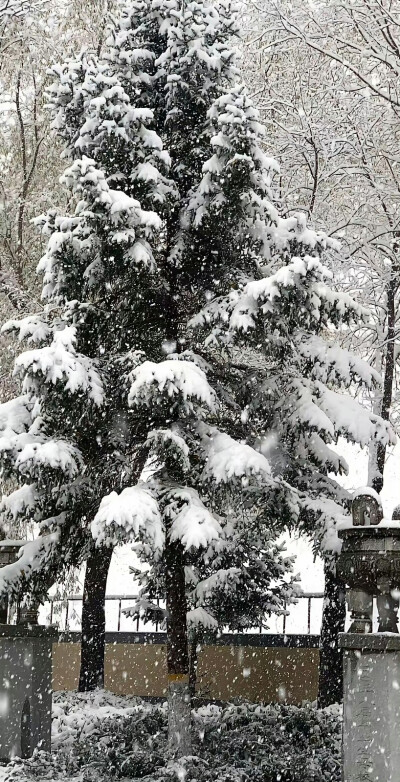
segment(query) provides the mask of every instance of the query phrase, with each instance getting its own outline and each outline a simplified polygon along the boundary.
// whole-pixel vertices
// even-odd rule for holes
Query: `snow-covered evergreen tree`
[[[123,6],[100,59],[85,56],[61,69],[52,96],[58,131],[63,134],[73,161],[63,177],[77,205],[71,216],[50,215],[42,222],[50,243],[39,269],[44,272],[45,314],[6,326],[41,346],[22,354],[15,365],[22,382],[22,396],[0,409],[0,449],[4,473],[19,477],[23,488],[3,501],[4,513],[26,514],[39,522],[43,535],[26,548],[17,564],[1,570],[0,588],[17,591],[31,583],[45,585],[47,573],[80,560],[89,525],[98,546],[140,540],[142,557],[163,563],[167,611],[171,750],[190,755],[187,628],[187,574],[194,557],[201,558],[221,580],[230,544],[235,533],[234,507],[270,526],[304,523],[326,549],[335,545],[333,523],[342,512],[343,494],[328,474],[346,467],[330,446],[341,435],[365,445],[373,438],[391,439],[390,427],[340,391],[354,380],[369,384],[379,380],[368,366],[332,344],[332,330],[364,315],[355,302],[329,288],[329,276],[319,257],[329,240],[311,231],[300,216],[282,220],[273,204],[272,181],[278,165],[263,152],[264,135],[255,111],[238,78],[229,38],[236,28],[235,16],[228,3],[188,2],[182,6],[173,0],[136,0]],[[137,481],[137,468],[146,458],[152,475]]]
[[[88,570],[93,576],[95,589],[104,591],[111,550],[93,551],[90,523],[107,486],[110,491],[126,476],[140,474],[145,458],[136,450],[138,424],[128,410],[120,381],[122,364],[126,370],[136,351],[148,347],[160,319],[161,308],[157,299],[161,291],[149,241],[162,225],[159,216],[153,211],[151,187],[137,189],[150,208],[143,211],[138,200],[129,196],[126,189],[112,189],[99,163],[73,147],[77,130],[86,124],[86,137],[93,91],[79,92],[84,79],[88,82],[90,58],[83,56],[56,70],[58,79],[51,92],[55,115],[54,127],[67,144],[66,154],[75,161],[66,171],[63,179],[76,206],[75,213],[65,216],[51,213],[39,221],[44,233],[50,236],[47,252],[38,268],[44,275],[43,296],[46,308],[36,317],[6,324],[5,330],[16,330],[21,338],[39,347],[27,352],[16,366],[25,394],[20,403],[26,405],[28,413],[15,444],[15,458],[34,429],[40,427],[40,438],[46,445],[49,465],[32,457],[32,471],[23,490],[4,500],[3,519],[7,524],[7,515],[34,518],[59,543],[48,548],[48,538],[43,536],[34,545],[40,549],[31,566],[40,565],[36,576],[29,567],[15,583],[15,589],[20,589],[26,579],[45,591],[62,566],[77,565],[89,556]],[[127,170],[150,163],[161,143],[145,123],[146,112],[137,111],[122,140],[109,128],[107,137],[109,165],[106,175],[114,173],[118,164],[115,153],[117,137],[120,159],[126,160]],[[99,594],[92,610],[84,604],[83,632],[89,642],[83,645],[81,671],[87,673],[90,680],[81,686],[98,686],[103,668],[104,636],[104,602]],[[68,432],[68,445],[79,457],[69,474],[66,459],[59,458],[55,436]],[[3,473],[21,477],[23,469],[11,459],[5,431],[2,442],[7,461],[3,466]],[[148,306],[146,289],[154,284],[152,317],[143,318]],[[111,98],[107,110],[113,117],[114,105]],[[85,663],[85,649],[90,653],[90,666]],[[114,96],[111,76],[107,87]],[[93,138],[97,128],[92,121]],[[105,89],[103,81],[97,89]]]
[[[79,200],[72,218],[52,214],[43,219],[43,230],[50,235],[48,250],[38,266],[44,274],[43,296],[47,302],[43,314],[4,324],[5,331],[15,331],[29,343],[41,345],[22,353],[16,361],[15,372],[21,379],[22,395],[2,406],[3,427],[1,441],[2,468],[5,475],[17,475],[25,484],[3,500],[3,518],[23,513],[39,522],[43,533],[36,544],[48,559],[47,536],[59,537],[54,551],[56,570],[59,556],[68,564],[70,546],[82,547],[82,523],[104,493],[104,485],[113,486],[122,479],[121,466],[126,474],[135,470],[130,451],[135,434],[135,424],[127,426],[120,377],[120,363],[135,363],[134,353],[127,350],[126,333],[130,317],[133,324],[142,318],[143,301],[138,297],[139,314],[126,293],[135,278],[143,292],[155,266],[147,238],[160,228],[160,218],[153,212],[142,210],[139,203],[120,191],[111,190],[102,173],[89,158],[81,158],[65,171],[64,180]],[[29,580],[39,562],[36,558],[29,569],[21,572],[20,578]],[[136,346],[149,338],[135,333]],[[120,321],[110,328],[118,305]],[[72,563],[77,554],[71,553]],[[77,535],[72,534],[75,525]]]

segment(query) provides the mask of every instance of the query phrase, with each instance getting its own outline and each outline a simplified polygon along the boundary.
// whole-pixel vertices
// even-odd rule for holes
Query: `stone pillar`
[[[0,625],[0,760],[8,760],[14,757],[30,757],[36,747],[49,752],[51,744],[52,669],[52,644],[58,633],[52,628],[24,625]]]
[[[18,540],[2,539],[0,542],[0,567],[2,567],[15,562],[18,558],[21,547],[27,542],[24,540]],[[8,596],[3,596],[0,600],[0,624],[7,624],[9,621],[9,600]]]
[[[340,636],[340,644],[344,651],[343,752],[343,782],[400,782],[400,744],[399,737],[400,715],[400,635],[391,635],[345,633]]]

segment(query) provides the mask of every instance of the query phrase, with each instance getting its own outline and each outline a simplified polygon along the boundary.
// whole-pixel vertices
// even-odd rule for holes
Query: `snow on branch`
[[[45,440],[41,442],[38,437],[37,439],[23,445],[22,449],[15,459],[15,466],[21,475],[28,476],[35,474],[39,468],[47,468],[53,470],[60,470],[71,479],[75,478],[83,470],[83,458],[78,448],[65,440],[60,439],[56,440]]]
[[[18,595],[22,590],[23,586],[27,584],[32,576],[46,568],[46,563],[50,560],[59,541],[59,532],[55,532],[48,535],[41,536],[32,541],[29,541],[22,546],[19,553],[19,557],[15,562],[0,568],[0,595]]]
[[[31,411],[32,405],[28,395],[22,395],[0,405],[0,428],[1,440],[5,441],[10,438],[14,438],[17,435],[26,432],[32,421]]]
[[[124,488],[120,494],[114,491],[102,499],[99,509],[91,525],[92,536],[98,545],[116,546],[120,543],[134,542],[139,537],[150,544],[155,552],[162,551],[164,544],[164,531],[163,524],[157,501],[150,492],[140,485]]]
[[[174,403],[179,400],[183,410],[187,415],[194,411],[193,399],[207,407],[214,412],[217,404],[214,392],[209,384],[206,376],[202,369],[192,362],[175,360],[166,360],[159,363],[146,361],[132,371],[131,376],[132,383],[128,399],[130,406],[149,406],[153,404],[159,405],[165,399]]]
[[[307,338],[301,337],[298,342],[298,350],[301,356],[310,362],[311,374],[323,383],[339,383],[348,386],[357,378],[369,388],[382,385],[382,378],[377,371],[371,367],[368,363],[352,353],[335,344],[331,345],[316,335],[312,335]]]
[[[37,343],[46,341],[51,335],[51,331],[46,321],[39,315],[32,315],[17,320],[13,319],[8,320],[1,328],[1,333],[17,333],[19,342],[25,340],[29,343]]]
[[[231,330],[247,331],[255,326],[256,317],[260,314],[272,313],[276,307],[277,302],[299,285],[303,286],[306,278],[317,279],[323,276],[331,276],[329,272],[316,257],[307,256],[303,258],[294,258],[290,264],[282,267],[271,276],[249,282],[245,287],[230,317],[230,326]]]
[[[170,457],[178,464],[179,463],[184,473],[190,469],[189,448],[185,440],[178,432],[171,429],[157,429],[149,432],[145,445],[149,447],[152,453],[156,454],[161,463]]]
[[[154,212],[142,209],[139,201],[129,196],[124,191],[112,189],[108,186],[104,172],[98,168],[95,161],[84,156],[80,159],[75,160],[71,166],[66,170],[59,181],[77,193],[81,192],[90,202],[94,201],[104,206],[109,215],[111,224],[118,227],[122,222],[126,228],[140,226],[150,232],[161,228],[162,224],[161,218]],[[77,206],[76,215],[83,214],[84,217],[89,205],[82,201]],[[89,210],[86,216],[90,216]]]
[[[21,487],[12,492],[8,495],[3,495],[0,507],[0,512],[7,514],[15,521],[24,513],[33,511],[36,506],[38,496],[36,484],[23,484]]]
[[[205,629],[214,630],[218,629],[218,621],[208,612],[202,607],[198,607],[188,611],[186,615],[188,628],[190,629],[197,628],[201,627]]]
[[[277,249],[285,249],[294,239],[297,245],[302,246],[310,251],[316,250],[321,251],[328,248],[337,251],[341,248],[338,241],[331,237],[323,231],[316,231],[308,227],[307,222],[307,217],[302,213],[297,213],[284,218],[279,217],[277,223],[276,239],[277,243]]]
[[[299,457],[307,459],[311,455],[313,463],[315,463],[325,470],[336,474],[347,475],[349,471],[349,467],[344,457],[337,453],[326,445],[322,438],[314,431],[311,437],[308,435],[299,443],[298,450]]]
[[[122,609],[122,613],[126,616],[134,619],[141,618],[144,622],[149,621],[163,625],[166,618],[166,610],[149,599],[141,595],[132,605]]]
[[[271,467],[266,457],[247,444],[236,441],[227,434],[213,430],[210,436],[205,436],[205,442],[207,446],[208,454],[205,469],[205,475],[219,483],[227,483],[235,479],[241,479],[247,476],[256,475],[271,479]]]
[[[332,442],[335,438],[335,427],[330,415],[323,409],[316,395],[313,385],[305,379],[301,380],[295,377],[287,387],[284,402],[284,406],[288,413],[288,422],[295,426],[300,425],[308,431],[319,432],[323,439]]]
[[[342,435],[348,439],[362,446],[366,446],[375,441],[387,445],[395,445],[396,437],[390,422],[384,420],[379,416],[370,412],[350,396],[337,393],[318,383],[319,391],[319,406],[334,423],[336,437]]]
[[[196,490],[188,487],[177,488],[170,491],[165,511],[166,516],[172,519],[172,523],[170,531],[170,541],[180,541],[186,550],[202,548],[207,548],[213,540],[218,540],[222,534],[221,524],[217,517],[207,509]]]
[[[22,353],[15,361],[15,375],[24,375],[24,386],[28,386],[25,390],[30,390],[29,385],[29,379],[41,374],[46,383],[55,385],[58,381],[64,381],[66,390],[73,394],[84,392],[97,405],[101,405],[103,401],[103,385],[99,374],[92,360],[86,356],[76,352],[74,344],[76,340],[76,327],[68,326],[54,334],[52,343],[48,346]]]
[[[197,602],[202,603],[213,594],[215,590],[223,588],[229,591],[231,590],[233,585],[238,583],[242,572],[241,568],[237,567],[231,567],[229,568],[221,569],[199,582],[195,587],[192,594],[193,599]]]
[[[28,11],[32,4],[30,0],[5,0],[0,3],[0,19],[8,18],[9,19],[18,17],[22,15]],[[33,4],[38,6],[38,3]]]
[[[342,322],[350,320],[361,321],[368,316],[368,310],[360,305],[348,294],[344,292],[335,291],[327,286],[323,281],[315,282],[312,289],[311,300],[316,319],[321,319],[321,315],[325,312],[328,318],[335,322],[336,318]]]
[[[340,553],[341,546],[341,542],[338,537],[337,532],[338,526],[343,524],[351,518],[344,512],[343,507],[330,498],[322,497],[315,498],[305,497],[300,500],[300,504],[307,514],[315,517],[318,523],[319,550],[329,555]]]
[[[303,258],[297,257],[270,276],[249,282],[239,296],[230,316],[230,330],[246,332],[256,326],[256,319],[261,315],[269,315],[277,313],[289,295],[293,298],[293,292],[296,288],[305,295],[309,296],[308,318],[312,317],[317,325],[330,322],[336,325],[337,321],[348,321],[352,319],[362,319],[367,315],[366,310],[347,294],[333,291],[323,281],[331,278],[331,274],[318,258],[311,256],[306,256]]]

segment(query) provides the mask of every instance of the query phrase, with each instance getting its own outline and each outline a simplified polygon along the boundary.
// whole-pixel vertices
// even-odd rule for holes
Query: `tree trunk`
[[[389,420],[392,403],[394,374],[395,366],[395,328],[396,322],[395,303],[395,299],[398,282],[397,278],[398,274],[397,270],[393,268],[387,291],[387,329],[384,362],[384,373],[381,410],[379,412],[381,416],[385,421]],[[386,445],[381,443],[376,443],[374,457],[375,464],[372,482],[372,488],[379,493],[382,491],[386,452]]]
[[[113,552],[111,548],[101,547],[93,549],[87,560],[86,569],[82,610],[81,661],[79,684],[79,692],[85,692],[104,687],[105,620],[105,599],[107,578]]]
[[[323,614],[320,643],[320,662],[318,707],[322,708],[341,701],[343,696],[342,690],[343,686],[342,653],[338,644],[338,634],[344,630],[346,612],[344,587],[336,575],[336,562],[325,562],[325,584]]]
[[[192,754],[191,745],[191,705],[189,683],[189,663],[186,612],[187,614],[183,546],[178,542],[167,541],[165,554],[166,560],[166,597],[167,619],[167,657],[168,679],[168,740],[169,748],[174,756],[181,757]]]
[[[192,700],[195,698],[196,692],[197,676],[198,656],[199,636],[195,628],[191,633],[190,641],[189,646],[190,650],[189,659],[189,686],[190,696]]]

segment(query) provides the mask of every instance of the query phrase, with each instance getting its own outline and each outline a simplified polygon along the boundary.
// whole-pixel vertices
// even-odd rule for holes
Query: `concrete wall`
[[[28,627],[24,625],[0,625],[0,760],[6,761],[14,757],[30,757],[35,748],[39,747],[46,751],[50,751],[51,727],[51,666],[52,644],[55,633],[51,629],[40,627]]]
[[[286,644],[276,636],[270,637],[276,640],[271,646],[265,636],[230,636],[215,645],[204,646],[200,652],[198,661],[197,694],[207,699],[228,700],[242,697],[254,702],[282,702],[298,704],[305,700],[315,700],[317,696],[319,667],[319,652],[315,637],[303,637],[304,641],[290,642],[286,636]],[[122,637],[121,642],[107,643],[105,659],[105,688],[115,693],[152,697],[164,697],[167,687],[166,664],[166,646],[159,637],[148,642],[138,634],[128,641]],[[80,643],[71,638],[53,645],[53,690],[74,690],[78,684],[80,653]]]

